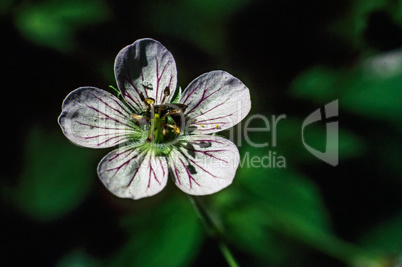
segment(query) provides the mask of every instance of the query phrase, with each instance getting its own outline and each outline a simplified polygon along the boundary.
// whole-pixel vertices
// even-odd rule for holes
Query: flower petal
[[[192,134],[208,134],[224,130],[235,125],[243,119],[250,111],[251,105],[249,90],[241,81],[225,71],[213,71],[204,74],[195,79],[184,91],[179,102],[187,105],[185,113],[192,128],[197,128]]]
[[[98,166],[98,174],[101,180],[107,188],[110,191],[118,197],[137,199],[154,195],[161,191],[165,186],[167,182],[168,172],[168,166],[165,158],[155,156],[151,149],[144,149],[140,147],[126,146],[110,152],[101,161]]]
[[[104,148],[114,146],[127,140],[127,135],[133,132],[133,128],[129,124],[130,111],[117,97],[103,90],[92,87],[80,87],[69,94],[64,101],[62,107],[62,112],[58,119],[58,121],[66,137],[75,144],[86,147],[97,148]]]
[[[143,94],[145,98],[153,98],[156,104],[161,104],[166,86],[170,88],[170,95],[166,98],[166,102],[169,102],[175,91],[177,82],[177,73],[175,61],[171,53],[160,43],[152,39],[141,39],[122,49],[117,56],[115,62],[115,74],[118,86],[125,99],[134,109],[138,113],[145,109],[146,107],[139,94]]]
[[[172,151],[169,157],[169,168],[175,183],[180,189],[189,194],[194,195],[205,195],[217,192],[231,184],[239,164],[239,153],[237,147],[230,141],[224,138],[216,136],[196,135],[187,137],[187,140],[181,140],[182,145],[177,149]]]

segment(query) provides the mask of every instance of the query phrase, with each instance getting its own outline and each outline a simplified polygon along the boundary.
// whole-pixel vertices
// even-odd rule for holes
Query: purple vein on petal
[[[140,154],[141,153],[137,154],[133,157],[129,159],[120,165],[116,167],[104,170],[108,172],[112,171],[116,171],[115,172],[111,178],[114,178],[116,175],[121,169],[123,167],[129,164],[131,161],[136,159]],[[130,152],[132,153],[135,151],[133,150]],[[137,170],[139,169],[138,167]]]
[[[199,131],[204,132],[213,130],[216,131],[217,129],[216,127],[212,127],[214,128],[198,128],[197,131]],[[219,129],[218,127],[218,131]]]
[[[105,116],[106,119],[115,121],[116,122],[123,125],[128,125],[125,123],[120,121],[115,118],[111,117],[107,114],[102,112],[96,108],[90,105],[86,104],[85,104],[88,108],[93,110],[102,115]]]
[[[140,72],[142,83],[144,80],[143,69],[142,68]],[[148,98],[149,97],[148,94],[147,90],[145,89],[144,88],[145,97]],[[137,88],[136,90],[138,95],[139,95]],[[134,84],[131,85],[135,88]]]
[[[138,157],[144,155],[142,154],[146,154],[142,157],[143,158],[138,161],[141,162],[139,165],[140,165],[144,159],[146,157],[147,153],[147,151],[144,152],[142,151],[136,155],[131,159],[130,160],[136,159]],[[127,185],[127,187],[131,186],[131,185],[135,178],[140,168],[140,166],[138,166],[136,169],[129,182]]]
[[[228,101],[226,100],[217,105],[204,112],[201,114],[196,114],[194,117],[190,117],[193,119],[198,117],[202,115],[203,116],[208,113],[219,107],[223,105]],[[228,117],[229,115],[229,117],[233,115],[233,113],[223,116],[221,116],[221,118],[224,117]],[[211,119],[206,119],[209,120],[213,120],[217,118],[213,118]]]
[[[193,160],[189,157],[184,154],[183,151],[179,150],[179,153],[185,158],[196,166],[202,170],[206,173],[207,173],[212,176],[212,177],[217,178],[216,176],[212,174],[208,171],[202,167],[195,161]],[[206,155],[210,156],[207,154],[206,154]],[[217,157],[212,157],[215,158]]]
[[[207,90],[205,89],[204,88],[202,95],[197,104],[194,105],[191,109],[191,110],[186,111],[186,114],[189,114],[195,109],[206,99],[205,96]]]
[[[201,124],[206,125],[216,124],[223,125],[229,123],[227,122],[223,122],[225,121],[219,122],[220,121],[216,122],[217,121],[210,122],[200,123],[200,121],[198,121],[195,123],[192,124],[199,125]],[[211,121],[210,119],[209,121]]]
[[[172,84],[173,77],[171,74],[169,82],[169,86],[170,90],[171,90],[175,91],[176,89],[177,88],[172,88],[171,84]],[[162,97],[161,95],[161,97],[162,99],[161,98],[161,103],[163,98]]]
[[[180,157],[179,158],[179,159],[185,170],[189,179],[190,184],[190,188],[192,188],[192,181],[194,181],[199,187],[200,185],[194,178],[191,174],[189,170],[188,170],[186,165]]]
[[[87,123],[85,123],[78,121],[75,122],[83,126],[87,126],[91,128],[91,129],[94,128],[108,130],[116,130],[120,131],[124,129],[118,128],[105,127],[101,126],[94,125]]]
[[[128,115],[127,113],[129,113],[129,111],[127,111],[127,107],[123,106],[125,105],[123,104],[118,100],[114,99],[112,99],[120,108],[126,112],[126,113],[127,114],[122,114],[124,113],[120,112],[123,116],[127,116]]]
[[[118,144],[126,140],[127,140],[126,136],[120,136],[120,139],[119,139],[110,144],[109,145],[113,146]],[[110,138],[109,140],[105,140],[105,141],[97,145],[99,146],[109,142],[114,138]],[[117,137],[113,137],[115,138],[117,139]]]
[[[139,170],[139,166],[138,168],[136,168],[134,172],[132,177],[126,187],[127,187],[127,188],[131,186],[131,184],[133,181]]]
[[[124,62],[124,67],[127,71],[126,72],[126,76],[122,77],[124,81],[128,82],[133,88],[137,93],[138,96],[139,94],[139,93],[136,87],[133,85],[131,76],[130,71],[130,69],[126,62]],[[124,88],[125,90],[124,95],[129,97],[131,100],[137,104],[138,104],[132,97],[131,95],[126,88]]]
[[[169,61],[165,64],[162,70],[160,76],[158,73],[159,72],[158,67],[158,62],[157,58],[155,58],[157,66],[157,83],[156,97],[158,97],[158,92],[161,78],[162,78],[169,63]],[[160,98],[159,103],[161,103],[163,98],[163,94],[160,94],[159,97]],[[170,87],[170,81],[169,83],[169,89]],[[172,80],[172,77],[171,78]]]
[[[197,120],[196,122],[197,124],[199,123],[208,124],[209,121],[218,119],[222,119],[228,117],[230,117],[234,114],[232,113],[230,114],[229,114],[222,116],[211,119],[208,118],[208,119]],[[193,117],[191,118],[193,119],[198,117],[201,115],[197,115]],[[215,122],[211,122],[211,124],[213,123]],[[202,122],[207,122],[205,123]]]
[[[207,173],[213,177],[216,178],[218,177],[214,175],[208,171],[206,169],[202,167],[196,162],[190,158],[188,158],[189,160],[190,161],[195,165],[206,173]]]
[[[191,103],[186,103],[186,102],[189,98],[189,97],[195,93],[200,86],[200,84],[198,84],[195,88],[194,87],[190,93],[189,91],[189,93],[183,101],[180,101],[184,104],[190,105],[189,104]]]
[[[130,77],[130,76],[128,77],[124,77],[125,81],[129,83],[136,92],[138,96],[140,95],[140,91],[138,89],[132,81]]]
[[[174,172],[176,179],[177,182],[178,180],[178,184],[181,185],[181,183],[178,172],[180,170],[177,169],[175,165],[174,166]]]
[[[140,108],[142,106],[139,104],[143,102],[139,101],[138,102],[138,97],[139,97],[141,93],[132,81],[132,80],[126,77],[123,78],[130,84],[137,94],[135,98],[136,98],[137,101],[134,101],[136,105],[137,104]],[[146,96],[147,98],[148,96],[146,89],[145,91],[144,89]],[[127,89],[126,92],[128,92]],[[133,99],[132,96],[131,99]]]
[[[218,144],[225,144],[224,142],[220,142],[215,139],[199,139],[195,140],[195,138],[191,143],[196,145],[200,145],[196,142],[210,142],[210,143],[214,142]]]
[[[115,154],[115,156],[109,159],[108,158],[108,162],[110,162],[119,157],[122,155],[123,155],[128,152],[130,152],[124,157],[122,158],[125,158],[130,155],[131,152],[133,152],[133,148],[129,147],[128,149],[122,152],[118,153]]]
[[[94,94],[92,94],[92,96],[99,100],[101,102],[106,106],[113,110],[119,114],[122,115],[122,118],[126,118],[127,116],[127,114],[124,114],[120,111],[122,110],[117,109],[110,105],[108,104],[110,103],[105,102],[105,101]],[[110,99],[112,100],[124,110],[124,109],[118,102],[111,98]]]
[[[225,152],[228,151],[223,149],[219,150],[211,150],[205,151],[193,149],[185,148],[188,150],[193,152],[200,153],[215,159],[223,162],[228,163],[226,160],[222,159],[210,154],[211,153],[221,152]]]
[[[111,135],[111,139],[121,136],[123,135],[117,135],[114,133],[104,133],[106,134],[101,134],[93,136],[87,136],[83,138],[86,139],[90,139],[102,137],[110,137]]]
[[[222,90],[223,87],[221,87],[219,88],[213,92],[206,96],[205,95],[208,90],[209,89],[204,89],[203,94],[201,98],[197,104],[190,110],[185,113],[189,114],[195,109],[199,107],[203,101],[204,101],[213,95],[221,90]],[[203,114],[204,114],[210,111],[218,106],[219,106],[226,102],[227,100],[218,105],[211,109],[206,112],[203,112]]]
[[[158,98],[159,82],[159,71],[158,67],[159,68],[158,60],[155,56],[155,65],[156,71],[155,69],[156,73],[156,79],[157,77],[156,85],[155,100],[156,101],[158,101],[157,96]]]
[[[151,156],[148,157],[150,157],[149,162],[150,164],[149,168],[149,172],[148,185],[147,187],[149,188],[151,183],[152,177],[152,173],[154,177],[154,179],[158,182],[159,186],[161,184],[159,180],[157,178],[154,168],[152,167],[152,163]]]
[[[138,101],[138,98],[136,98],[134,99],[128,91],[125,91],[124,96],[129,98],[136,106],[132,106],[132,109],[133,107],[138,114],[141,111],[139,110],[137,109],[142,107],[140,103],[142,103]]]
[[[202,115],[203,116],[208,113],[217,108],[220,106],[224,105],[229,99],[229,98],[219,104],[213,107],[208,110],[203,112],[200,114],[198,114],[190,118],[194,118],[193,119],[198,117]],[[224,117],[233,115],[233,113],[225,116]],[[188,114],[190,113],[189,111]]]
[[[160,165],[162,169],[163,175],[164,177],[165,175],[165,170],[163,166],[162,160],[159,158],[158,157]]]

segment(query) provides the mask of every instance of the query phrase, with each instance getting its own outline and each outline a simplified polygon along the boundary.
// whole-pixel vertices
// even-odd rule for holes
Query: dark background
[[[2,87],[1,119],[4,144],[0,182],[1,228],[0,265],[5,266],[198,266],[226,264],[215,239],[208,236],[187,197],[170,182],[165,190],[153,197],[136,201],[116,198],[103,187],[96,175],[97,162],[110,150],[94,150],[76,147],[64,137],[57,123],[62,101],[71,90],[86,85],[107,89],[115,83],[113,71],[114,58],[122,48],[140,38],[149,37],[160,41],[175,56],[178,72],[178,83],[183,89],[200,74],[216,69],[226,70],[243,81],[250,88],[252,107],[249,116],[260,114],[271,120],[271,116],[287,115],[277,126],[277,145],[257,149],[243,140],[239,148],[242,159],[267,156],[271,152],[286,159],[286,169],[274,165],[258,167],[245,163],[237,172],[233,185],[214,195],[201,198],[223,230],[224,238],[241,266],[391,266],[402,259],[401,131],[402,107],[402,0],[307,1],[275,0],[266,1],[230,0],[122,1],[82,0],[19,1],[7,0],[0,3]],[[339,103],[339,166],[333,167],[307,153],[301,140],[301,126],[304,119],[313,111],[336,99]],[[325,147],[325,122],[305,128],[306,143],[323,151]],[[255,143],[271,142],[272,133],[253,132],[248,135]],[[262,120],[254,119],[250,127],[264,126]]]

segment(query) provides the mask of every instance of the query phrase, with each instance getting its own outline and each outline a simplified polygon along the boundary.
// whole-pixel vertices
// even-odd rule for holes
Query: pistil
[[[146,98],[141,94],[140,96],[142,101],[146,104],[147,108],[141,115],[137,114],[131,114],[131,119],[145,131],[148,131],[148,137],[146,141],[148,143],[157,143],[161,144],[169,142],[174,140],[181,132],[180,127],[184,120],[183,116],[186,105],[180,104],[170,104],[154,105],[155,100],[151,98]],[[162,100],[163,102],[166,98],[170,93],[169,87],[166,87],[164,91],[164,96]]]

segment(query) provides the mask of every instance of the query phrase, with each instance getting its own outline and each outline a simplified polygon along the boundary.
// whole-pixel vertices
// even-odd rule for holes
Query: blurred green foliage
[[[341,99],[340,103],[341,108],[360,115],[374,119],[394,122],[396,126],[400,126],[400,122],[402,118],[402,107],[399,100],[402,99],[402,91],[400,86],[402,83],[402,52],[398,51],[394,51],[368,58],[354,68],[350,69],[333,70],[320,67],[315,67],[300,75],[293,83],[293,92],[295,96],[308,98],[318,103],[324,102],[337,98]]]
[[[243,167],[238,173],[239,177],[244,177],[229,191],[224,191],[215,197],[215,208],[221,211],[225,227],[230,234],[233,244],[253,255],[257,260],[256,265],[264,264],[264,262],[273,262],[277,264],[285,262],[302,264],[303,258],[289,260],[289,254],[297,254],[294,242],[300,242],[339,259],[352,262],[357,255],[364,255],[366,261],[375,260],[375,256],[366,255],[356,247],[337,238],[333,233],[328,214],[322,203],[319,191],[307,178],[290,169],[270,169],[269,176],[264,168]],[[258,153],[254,148],[248,147],[242,150]]]
[[[227,22],[233,14],[247,4],[248,0],[178,0],[180,1],[166,2],[161,1],[157,6],[154,2],[148,2],[146,18],[155,31],[177,37],[182,38],[210,54],[216,56],[224,52],[224,46],[226,39],[226,31],[225,27]]]
[[[128,240],[126,244],[120,249],[118,253],[111,258],[110,266],[159,266],[162,264],[168,266],[188,266],[196,256],[202,241],[202,232],[201,225],[197,216],[189,202],[184,196],[169,198],[163,205],[152,210],[147,210],[142,214],[138,214],[128,215],[122,218],[122,226],[126,231]]]
[[[100,262],[92,257],[86,253],[82,251],[74,251],[63,257],[57,265],[57,267],[93,267],[100,266]]]
[[[103,22],[110,18],[107,5],[103,1],[97,0],[77,0],[71,1],[57,0],[45,1],[47,2],[32,3],[26,2],[17,8],[15,21],[16,25],[25,37],[36,44],[52,48],[62,52],[67,52],[74,48],[76,43],[74,38],[76,31],[88,25]]]
[[[44,102],[30,104],[29,110],[44,116],[39,110],[53,102],[59,102],[72,88],[63,88],[65,79],[76,80],[77,86],[96,81],[100,84],[114,84],[110,55],[137,38],[150,37],[170,43],[168,49],[183,53],[177,57],[188,58],[188,62],[179,62],[179,78],[205,69],[211,65],[233,70],[251,88],[254,113],[259,112],[268,118],[273,114],[287,114],[277,127],[277,145],[271,143],[272,132],[250,132],[248,137],[256,143],[270,142],[267,148],[253,147],[243,139],[240,148],[242,164],[232,185],[218,194],[202,198],[223,232],[223,237],[240,263],[245,266],[340,266],[345,264],[359,266],[392,266],[402,254],[400,238],[402,228],[400,191],[402,184],[401,152],[402,110],[402,42],[397,33],[402,33],[402,0],[339,1],[341,11],[319,25],[314,19],[309,25],[310,16],[325,17],[324,8],[319,1],[272,1],[222,0],[216,1],[178,0],[167,3],[161,0],[128,3],[97,0],[78,1],[52,0],[48,1],[1,1],[0,13],[5,21],[15,26],[22,39],[14,40],[13,48],[23,42],[29,44],[9,59],[10,79],[3,79],[9,89],[23,74],[35,70],[44,77],[35,85],[33,78],[25,82],[30,86],[20,89],[41,92]],[[182,192],[168,188],[154,198],[137,201],[115,199],[95,180],[97,163],[101,155],[88,149],[75,147],[62,134],[55,121],[60,109],[45,110],[53,125],[32,120],[33,127],[21,128],[23,149],[14,185],[3,178],[0,185],[4,201],[10,194],[12,203],[2,203],[8,213],[9,226],[28,228],[4,242],[11,251],[32,251],[29,260],[61,266],[201,266],[224,261],[217,255],[214,238],[209,238],[190,202]],[[339,150],[340,164],[335,168],[327,166],[306,151],[301,141],[301,126],[305,116],[334,99],[339,99],[340,111]],[[29,53],[38,53],[44,57],[59,55],[62,60],[105,74],[103,78],[82,76],[78,71],[73,75],[61,67],[48,74],[41,62],[30,62]],[[305,128],[306,143],[322,151],[325,147],[325,123]],[[270,154],[286,158],[286,169],[271,164],[269,168],[251,166],[244,158],[263,158]],[[331,58],[327,50],[320,52],[329,57],[312,57],[323,36],[333,40],[341,40],[346,52],[329,40],[325,47],[348,55],[339,62],[336,54]],[[287,72],[278,81],[268,73],[282,64]],[[297,46],[303,37],[318,34],[309,47]],[[43,227],[54,232],[42,240],[35,235]],[[315,14],[297,14],[305,4]],[[281,23],[295,20],[300,22],[283,29]],[[36,239],[24,245],[20,241],[31,235]],[[287,32],[303,32],[295,40]],[[55,245],[54,231],[58,235],[60,245]],[[276,18],[257,16],[267,12]],[[15,117],[27,117],[25,109]],[[388,36],[383,24],[393,29]],[[298,58],[295,50],[308,55]],[[238,62],[238,53],[246,60]],[[375,15],[386,19],[374,21]],[[278,24],[264,24],[267,19]],[[266,39],[275,44],[268,47]],[[22,51],[32,45],[32,50]],[[259,25],[255,29],[247,25]],[[14,248],[9,242],[17,242]]]
[[[17,206],[24,212],[35,219],[43,221],[54,220],[66,215],[82,203],[83,200],[91,189],[95,172],[94,167],[95,161],[91,151],[76,147],[59,135],[53,132],[49,133],[38,128],[34,128],[30,133],[26,141],[25,158],[24,169],[15,192],[15,201]]]
[[[380,9],[387,7],[387,0],[355,0],[351,2],[351,6],[347,14],[335,22],[333,28],[331,27],[336,33],[342,36],[350,42],[352,42],[356,46],[361,46],[362,44],[363,34],[367,27],[367,23],[369,15],[373,12]]]

